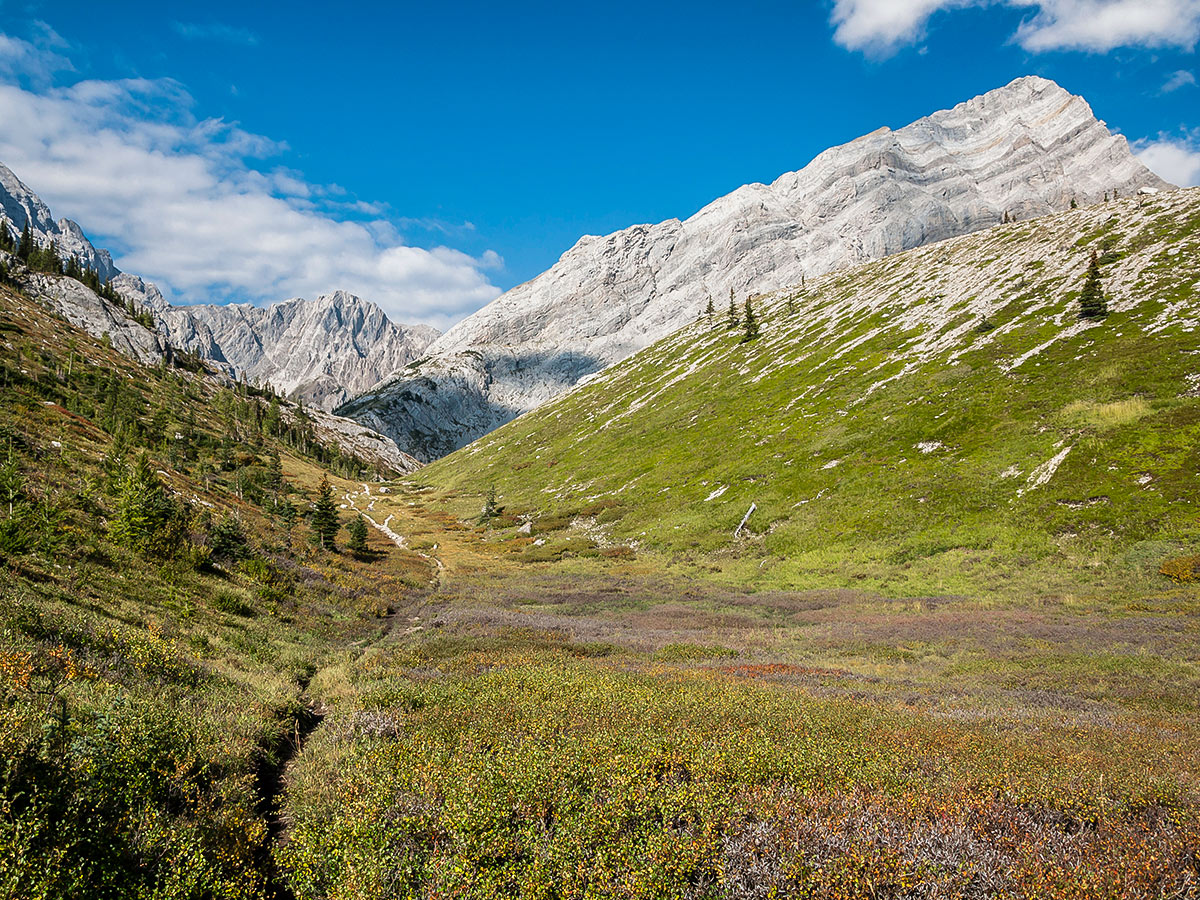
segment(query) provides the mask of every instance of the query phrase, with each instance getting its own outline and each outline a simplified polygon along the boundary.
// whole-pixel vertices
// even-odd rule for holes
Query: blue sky
[[[77,219],[96,242],[114,249],[121,267],[157,281],[176,299],[267,301],[346,287],[377,301],[396,319],[445,326],[550,265],[581,236],[690,213],[739,185],[799,168],[822,150],[884,125],[896,127],[1027,74],[1040,74],[1087,98],[1099,117],[1127,136],[1161,174],[1179,182],[1200,183],[1200,70],[1194,49],[1200,34],[1200,0],[832,0],[812,3],[670,4],[346,4],[186,4],[0,1],[0,157],[60,214]]]

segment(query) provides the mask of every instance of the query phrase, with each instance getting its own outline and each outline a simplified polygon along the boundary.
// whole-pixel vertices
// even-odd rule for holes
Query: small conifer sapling
[[[318,498],[313,507],[311,518],[313,533],[313,539],[323,550],[336,550],[336,539],[340,524],[332,489],[327,476],[323,474],[318,490]]]
[[[755,339],[759,336],[759,326],[752,307],[751,299],[748,297],[745,303],[743,321],[744,319],[744,332],[741,343],[746,343]]]
[[[1107,303],[1103,290],[1097,253],[1093,251],[1082,291],[1080,297],[1080,308],[1079,317],[1085,319],[1102,319],[1108,315]]]
[[[361,556],[368,553],[367,537],[368,533],[367,526],[363,516],[359,514],[347,524],[348,541],[347,546],[352,553]]]

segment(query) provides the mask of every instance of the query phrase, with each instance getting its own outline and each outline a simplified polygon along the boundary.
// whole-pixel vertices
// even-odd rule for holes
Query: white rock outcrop
[[[24,284],[31,295],[36,297],[75,326],[93,336],[107,339],[113,348],[124,355],[147,365],[156,365],[162,361],[165,347],[158,334],[133,319],[126,310],[100,297],[89,288],[72,278],[36,273],[23,273]]]
[[[305,409],[304,414],[322,443],[336,443],[346,452],[366,461],[379,464],[398,474],[412,473],[421,467],[421,462],[400,450],[392,440],[352,420],[340,417],[310,407]],[[285,421],[294,421],[297,415],[296,408],[286,406],[283,413]]]
[[[441,336],[428,350],[428,358],[403,369],[338,411],[386,433],[411,454],[426,460],[449,453],[699,317],[711,298],[719,315],[727,308],[731,289],[740,303],[751,292],[766,292],[849,265],[985,228],[1009,218],[1024,219],[1101,200],[1106,193],[1170,188],[1134,158],[1125,140],[1096,119],[1086,101],[1043,78],[1027,77],[894,131],[884,128],[818,155],[810,164],[771,183],[742,186],[686,219],[634,226],[604,237],[584,236],[549,271],[509,291]]]
[[[258,384],[270,383],[276,390],[307,405],[330,411],[351,396],[363,391],[419,357],[440,334],[432,327],[396,325],[377,305],[341,290],[309,300],[296,298],[262,307],[247,304],[170,306],[153,284],[125,273],[114,278],[114,287],[125,297],[153,311],[161,334],[173,346],[198,353],[231,375]]]

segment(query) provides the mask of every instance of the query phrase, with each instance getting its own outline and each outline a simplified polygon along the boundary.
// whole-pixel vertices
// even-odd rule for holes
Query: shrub
[[[1169,559],[1163,562],[1160,567],[1159,573],[1169,578],[1176,584],[1194,583],[1200,580],[1200,556],[1188,556]]]
[[[218,591],[212,599],[211,604],[215,609],[229,614],[247,618],[254,617],[256,613],[253,607],[237,594],[229,591]]]

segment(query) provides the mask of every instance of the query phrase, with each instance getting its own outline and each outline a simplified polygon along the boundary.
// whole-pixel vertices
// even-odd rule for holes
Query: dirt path
[[[324,705],[307,697],[304,693],[310,680],[305,676],[299,684],[303,706],[293,718],[293,729],[279,736],[271,745],[264,747],[255,774],[255,785],[259,800],[257,809],[267,824],[267,837],[260,849],[260,864],[266,875],[266,897],[270,900],[294,900],[294,895],[276,866],[273,849],[280,841],[287,824],[281,808],[288,767],[301,752],[311,735],[320,727],[327,712]]]
[[[371,494],[369,483],[362,483],[363,492],[347,492],[344,497],[350,508],[361,515],[373,527],[395,544],[398,548],[406,550],[415,554],[433,565],[435,572],[432,582],[435,587],[440,583],[445,568],[440,559],[409,547],[404,537],[390,528],[390,523],[395,514],[389,514],[381,524],[369,512],[374,510],[375,499]],[[357,505],[357,499],[364,494],[368,502],[366,510],[359,509]]]

